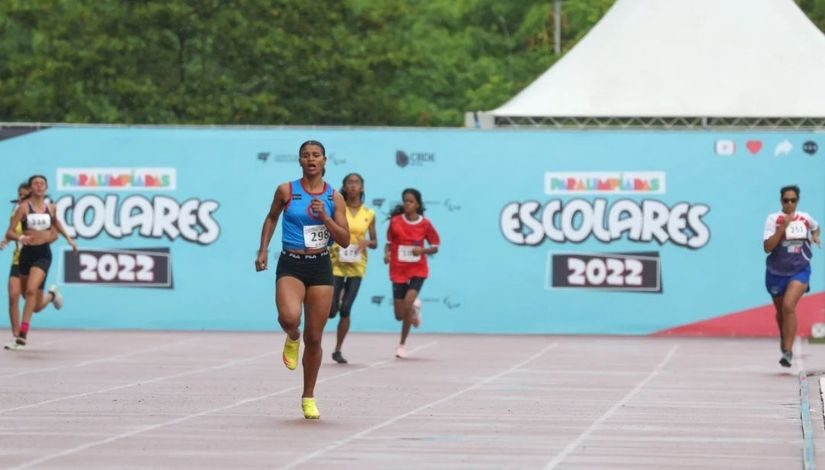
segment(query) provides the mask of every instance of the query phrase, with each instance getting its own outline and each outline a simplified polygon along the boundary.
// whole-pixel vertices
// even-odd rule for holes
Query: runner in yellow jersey
[[[329,317],[333,318],[340,312],[340,317],[337,329],[337,338],[335,350],[332,355],[333,360],[346,365],[347,361],[343,356],[341,350],[345,338],[349,330],[351,310],[362,280],[366,273],[367,257],[367,248],[374,250],[377,246],[375,223],[375,211],[364,206],[364,180],[358,173],[351,173],[345,177],[340,191],[346,202],[346,214],[350,232],[350,245],[345,249],[333,243],[331,255],[333,270],[334,287],[333,302]]]
[[[16,338],[19,332],[20,322],[20,314],[19,303],[22,293],[22,286],[20,277],[19,264],[20,249],[17,243],[15,243],[8,283],[8,291],[9,311],[10,327],[14,338]],[[30,190],[27,182],[23,182],[18,186],[17,193],[17,199],[11,201],[14,205],[12,216],[17,209],[20,202],[28,197]],[[4,248],[9,244],[9,240],[4,237],[0,243],[0,249]],[[16,231],[17,235],[22,234],[22,224],[17,224]]]

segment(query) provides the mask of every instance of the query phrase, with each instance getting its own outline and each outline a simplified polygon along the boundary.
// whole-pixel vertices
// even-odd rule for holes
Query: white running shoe
[[[26,344],[24,343],[22,344],[17,341],[17,339],[15,339],[5,345],[3,349],[10,350],[21,350],[26,348]]]
[[[395,357],[403,359],[407,357],[407,354],[404,346],[402,345],[398,345],[396,349]]]
[[[52,302],[57,310],[61,309],[63,305],[63,297],[60,293],[58,289],[57,285],[50,285],[48,292],[53,295]]]
[[[422,317],[421,312],[421,308],[422,304],[421,299],[417,297],[414,301],[413,306],[413,316],[411,320],[412,327],[418,328],[420,325]]]

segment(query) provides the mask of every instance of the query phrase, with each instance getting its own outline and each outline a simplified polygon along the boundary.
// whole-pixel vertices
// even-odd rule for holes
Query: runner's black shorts
[[[399,300],[404,298],[408,290],[416,290],[420,294],[422,288],[425,280],[425,278],[417,277],[412,277],[408,282],[404,283],[393,283],[393,298]]]
[[[332,265],[328,250],[315,254],[297,254],[283,250],[279,258],[276,270],[276,281],[285,276],[297,278],[306,286],[325,285],[333,286],[333,280]]]
[[[33,267],[40,268],[45,274],[43,282],[41,283],[40,290],[44,287],[52,261],[52,253],[49,244],[41,244],[43,245],[25,246],[21,249],[19,259],[19,273],[23,276],[28,276]]]

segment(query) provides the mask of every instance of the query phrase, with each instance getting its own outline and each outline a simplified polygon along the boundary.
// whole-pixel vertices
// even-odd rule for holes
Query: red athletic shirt
[[[439,235],[429,220],[421,215],[416,222],[407,221],[402,213],[391,218],[387,234],[387,243],[390,249],[390,278],[393,283],[407,283],[412,277],[428,278],[428,272],[427,255],[414,256],[410,251],[413,246],[424,247],[425,239],[430,246],[438,246],[440,242]]]

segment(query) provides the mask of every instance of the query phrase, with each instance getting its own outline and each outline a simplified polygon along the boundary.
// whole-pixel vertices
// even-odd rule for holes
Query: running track
[[[407,361],[392,357],[398,335],[350,334],[344,351],[351,364],[338,366],[329,359],[334,335],[325,333],[325,358],[316,392],[322,420],[305,421],[300,413],[301,373],[284,369],[280,357],[282,333],[255,333],[50,331],[34,330],[28,351],[0,351],[0,468],[207,468],[499,469],[504,468],[586,469],[645,468],[791,469],[825,467],[825,445],[819,375],[825,373],[825,346],[800,342],[793,369],[780,368],[778,342],[772,339],[647,337],[411,335]]]

